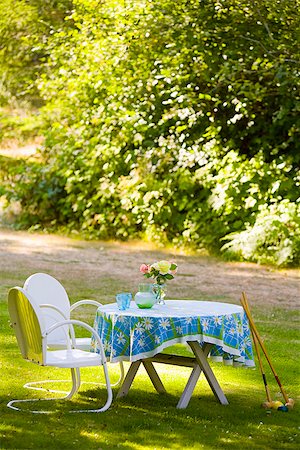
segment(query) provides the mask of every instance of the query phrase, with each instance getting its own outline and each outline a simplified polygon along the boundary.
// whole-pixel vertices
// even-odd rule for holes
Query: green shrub
[[[63,27],[68,28],[69,22],[64,22],[64,18],[72,8],[72,2],[68,0],[17,0],[0,0],[1,15],[0,20],[0,105],[4,106],[8,104],[27,102],[37,107],[41,105],[42,101],[37,88],[36,81],[44,71],[44,65],[49,51],[47,45],[48,39],[54,32]]]
[[[265,264],[275,264],[278,266],[286,266],[292,262],[299,265],[300,261],[300,204],[292,203],[287,200],[284,200],[278,203],[268,206],[262,205],[256,217],[255,224],[247,226],[245,230],[227,235],[224,239],[229,241],[221,248],[227,253],[230,258],[235,258],[252,261]]]
[[[180,246],[187,245],[219,251],[225,236],[252,228],[263,211],[284,200],[296,205],[299,189],[300,143],[299,138],[299,45],[299,1],[274,3],[268,0],[257,3],[231,0],[211,2],[158,0],[135,2],[75,0],[73,12],[67,19],[73,26],[57,30],[45,45],[49,56],[38,86],[46,106],[41,111],[47,129],[42,153],[44,164],[25,174],[15,188],[13,195],[18,198],[26,214],[21,217],[24,225],[34,223],[62,225],[80,230],[89,236],[104,238],[146,237]],[[298,260],[295,252],[285,262]]]

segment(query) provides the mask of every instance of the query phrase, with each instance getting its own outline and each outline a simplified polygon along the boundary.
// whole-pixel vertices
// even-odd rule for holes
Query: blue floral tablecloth
[[[129,309],[125,311],[120,311],[115,303],[102,306],[97,310],[94,327],[101,337],[107,359],[111,362],[126,361],[133,362],[143,358],[151,357],[172,345],[189,341],[198,341],[202,344],[205,342],[214,344],[210,353],[211,358],[218,361],[222,361],[227,364],[254,366],[253,352],[249,326],[247,318],[242,307],[237,305],[215,302],[180,300],[168,300],[165,305],[156,305],[150,309],[139,309],[132,301]],[[96,343],[92,339],[93,350],[97,352]]]

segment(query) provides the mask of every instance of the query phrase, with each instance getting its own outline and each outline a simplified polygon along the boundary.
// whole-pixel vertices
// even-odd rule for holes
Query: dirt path
[[[62,237],[56,235],[36,234],[0,229],[0,273],[17,272],[15,284],[22,284],[26,277],[35,272],[42,271],[50,273],[62,281],[67,280],[69,284],[76,286],[83,284],[94,288],[101,283],[105,282],[109,292],[110,284],[109,280],[117,279],[124,283],[124,288],[136,291],[137,284],[144,281],[138,270],[141,263],[151,263],[159,259],[171,259],[177,262],[179,267],[178,276],[168,284],[168,298],[215,299],[238,303],[242,291],[246,291],[252,305],[273,307],[280,306],[293,309],[298,308],[300,296],[300,269],[280,271],[247,263],[227,263],[203,256],[188,256],[178,253],[166,252],[154,249],[149,245],[138,243],[127,244],[123,243],[109,243],[85,241]]]

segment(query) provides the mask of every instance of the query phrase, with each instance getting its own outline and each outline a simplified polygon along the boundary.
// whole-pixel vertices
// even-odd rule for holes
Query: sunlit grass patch
[[[0,449],[55,449],[152,450],[170,449],[174,450],[223,449],[233,450],[250,449],[296,449],[299,445],[299,378],[298,361],[299,349],[298,312],[279,308],[252,307],[253,316],[282,382],[288,394],[296,400],[295,408],[287,413],[263,410],[260,405],[266,398],[261,375],[258,368],[230,367],[211,361],[211,366],[230,404],[226,406],[220,405],[214,396],[205,378],[201,375],[187,409],[181,410],[175,408],[192,369],[154,363],[167,392],[161,395],[156,392],[145,370],[141,367],[127,396],[117,400],[117,388],[113,389],[114,398],[111,408],[103,414],[68,414],[69,410],[99,405],[106,394],[104,386],[83,383],[77,395],[70,401],[60,402],[56,405],[52,402],[39,402],[37,406],[56,411],[53,415],[43,416],[9,410],[6,405],[9,400],[17,398],[49,398],[54,394],[31,391],[23,387],[25,382],[49,379],[70,379],[70,370],[45,368],[24,361],[19,352],[13,330],[10,326],[7,308],[7,290],[28,276],[29,270],[21,257],[19,266],[1,272],[0,297]],[[82,278],[72,280],[64,273],[62,279],[73,303],[83,296],[109,302],[114,300],[110,294],[124,288],[124,282],[117,277],[102,275],[101,279],[92,284]],[[82,369],[82,381],[103,383],[104,379],[95,368]],[[283,400],[278,387],[267,364],[265,364],[267,378],[273,399]],[[119,376],[119,364],[108,364],[112,383],[116,382]],[[168,350],[183,355],[190,355],[186,345],[177,345]],[[92,322],[94,311],[82,312],[81,318]],[[71,386],[55,382],[52,387],[60,389]],[[193,296],[193,288],[191,284],[189,296]],[[126,371],[129,363],[125,363]]]

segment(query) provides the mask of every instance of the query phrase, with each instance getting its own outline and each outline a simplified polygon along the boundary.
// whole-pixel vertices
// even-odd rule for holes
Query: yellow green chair
[[[107,398],[103,406],[96,409],[73,410],[69,411],[74,413],[85,412],[102,412],[107,410],[110,406],[112,402],[112,391],[104,352],[101,339],[97,332],[90,326],[82,321],[62,318],[49,326],[47,324],[44,318],[43,310],[34,300],[26,290],[20,287],[15,287],[9,290],[8,299],[8,306],[11,322],[14,329],[19,347],[23,358],[28,361],[43,366],[71,369],[72,388],[63,399],[71,399],[77,392],[81,384],[80,375],[80,369],[83,367],[98,367],[103,369],[107,394]],[[90,332],[96,340],[100,350],[100,354],[76,348],[76,338],[74,326],[81,327]],[[56,330],[60,330],[64,336],[66,347],[58,350],[51,349],[50,343],[52,335]],[[21,404],[41,401],[41,399],[23,399],[21,400],[12,400],[6,405],[11,409],[21,411]],[[46,414],[54,411],[48,411],[28,409],[25,410],[34,413],[42,413]],[[57,398],[46,398],[42,400],[60,400]]]

